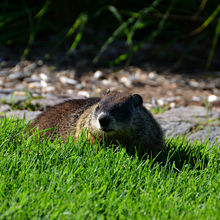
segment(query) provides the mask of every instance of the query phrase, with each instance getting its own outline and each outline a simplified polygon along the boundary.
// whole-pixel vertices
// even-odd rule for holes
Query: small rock
[[[158,106],[157,101],[153,96],[152,99],[152,106],[153,108],[157,108]]]
[[[105,79],[101,81],[104,86],[110,86],[112,84],[112,80],[110,79]]]
[[[79,83],[74,87],[77,89],[82,89],[84,87],[83,84]]]
[[[198,96],[193,96],[192,99],[192,101],[199,102],[201,101],[201,98]]]
[[[40,73],[40,75],[39,75],[42,80],[47,81],[48,80],[48,76],[44,73]]]
[[[169,106],[171,109],[175,108],[176,104],[177,103],[171,102],[169,105]]]
[[[127,77],[123,76],[122,78],[121,76],[120,82],[121,82],[127,87],[131,87],[132,86],[132,82],[131,79],[130,79]]]
[[[189,80],[189,85],[192,87],[198,88],[200,85],[199,83],[193,80],[191,80],[190,82]]]
[[[74,94],[74,90],[70,89],[67,89],[66,92],[68,95]]]
[[[42,66],[43,64],[43,60],[38,60],[37,63],[38,66]]]
[[[80,91],[77,93],[79,96],[83,96],[89,98],[90,96],[90,94],[86,91]]]
[[[1,68],[6,67],[8,63],[6,63],[8,62],[4,60],[0,62],[0,66]]]
[[[97,79],[101,79],[99,78],[103,77],[103,72],[99,70],[97,70],[94,74],[94,78]]]
[[[165,103],[163,99],[161,98],[157,100],[157,104],[160,106],[164,106]]]
[[[16,96],[26,96],[26,92],[24,91],[14,91],[13,95]]]
[[[13,72],[15,73],[10,74],[8,78],[10,80],[23,80],[25,78],[30,76],[30,73],[17,72]]]
[[[170,97],[165,99],[166,102],[168,103],[173,102],[181,99],[180,98],[179,96],[175,97]]]
[[[51,92],[55,91],[55,87],[51,86],[47,86],[43,88],[42,87],[42,92]]]
[[[36,69],[37,65],[36,63],[33,63],[29,65],[25,67],[24,66],[24,70],[25,72],[32,71],[35,69]]]
[[[152,80],[156,79],[157,75],[156,72],[152,71],[154,72],[150,72],[148,75],[148,78]]]
[[[69,77],[62,76],[58,79],[64,84],[76,85],[77,83],[77,81],[73,79],[67,78]]]
[[[48,86],[48,83],[43,80],[41,80],[40,83],[42,88],[44,88]]]
[[[209,95],[208,100],[208,102],[212,103],[213,102],[217,101],[218,99],[219,98],[215,95]]]
[[[39,77],[35,76],[34,76],[30,78],[26,78],[24,81],[28,82],[26,83],[40,82],[41,81]]]
[[[32,82],[28,84],[28,86],[30,89],[41,88],[42,88],[42,86],[40,82]]]
[[[4,77],[10,75],[10,71],[8,71],[2,70],[4,71],[0,71],[0,77]]]
[[[11,110],[10,106],[6,104],[0,104],[0,112],[6,112]]]

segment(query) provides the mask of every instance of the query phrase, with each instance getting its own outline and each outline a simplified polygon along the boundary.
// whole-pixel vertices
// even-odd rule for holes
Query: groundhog
[[[93,141],[97,139],[101,141],[105,138],[105,143],[119,143],[125,146],[133,147],[139,145],[145,151],[159,152],[163,147],[163,133],[160,126],[153,117],[151,113],[143,106],[143,100],[141,96],[137,94],[132,95],[126,92],[109,91],[101,98],[93,98],[69,100],[50,108],[50,109],[38,116],[29,126],[32,131],[37,127],[41,131],[47,129],[44,134],[51,137],[53,139],[55,139],[57,135],[65,139],[69,135],[74,135],[75,139],[77,139],[83,129],[88,129],[88,138]],[[53,129],[48,129],[49,128],[55,128]]]

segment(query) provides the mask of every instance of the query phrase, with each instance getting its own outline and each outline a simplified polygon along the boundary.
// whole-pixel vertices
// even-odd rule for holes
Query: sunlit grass
[[[48,140],[40,140],[36,135],[29,137],[25,132],[26,126],[24,120],[0,119],[0,219],[29,219],[36,218],[85,219],[89,218],[114,219],[206,219],[218,219],[220,215],[220,190],[219,151],[217,145],[210,147],[208,143],[191,145],[185,140],[181,138],[167,140],[167,149],[155,158],[147,157],[143,160],[136,155],[129,155],[123,147],[112,148],[96,144],[91,146],[83,135],[75,144],[71,136],[65,143],[58,139],[52,143]]]

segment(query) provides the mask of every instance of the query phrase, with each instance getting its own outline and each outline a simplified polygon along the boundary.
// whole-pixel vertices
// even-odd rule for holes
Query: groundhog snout
[[[110,131],[114,130],[111,128],[111,124],[112,120],[111,116],[107,114],[102,114],[98,117],[98,121],[100,125],[100,129],[107,132]]]
[[[110,123],[111,119],[108,115],[101,115],[98,119],[101,127],[104,128],[108,128]]]

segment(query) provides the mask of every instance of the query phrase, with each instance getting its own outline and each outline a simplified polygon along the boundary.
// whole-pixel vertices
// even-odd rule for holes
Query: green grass
[[[95,145],[91,146],[83,136],[75,144],[70,137],[65,144],[59,140],[52,143],[48,140],[41,140],[35,136],[30,138],[25,132],[26,124],[23,120],[0,119],[0,219],[35,219],[39,218],[54,219],[85,219],[89,218],[94,219],[220,219],[220,191],[219,150],[216,144],[209,149],[208,143],[190,145],[186,140],[180,138],[167,140],[167,148],[164,153],[155,158],[147,157],[143,160],[136,155],[129,155],[123,147],[114,148]]]

